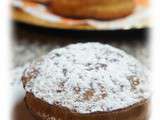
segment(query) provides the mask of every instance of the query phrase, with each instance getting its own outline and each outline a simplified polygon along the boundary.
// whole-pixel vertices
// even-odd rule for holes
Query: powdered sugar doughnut
[[[45,117],[43,118],[42,115],[52,117],[56,120],[73,120],[70,118],[74,118],[74,120],[81,120],[81,114],[88,115],[85,120],[90,119],[89,113],[93,118],[98,120],[98,117],[95,118],[91,115],[98,115],[95,113],[108,113],[102,117],[106,120],[107,116],[113,116],[110,114],[116,112],[123,114],[129,112],[135,120],[143,120],[141,119],[136,119],[132,113],[136,113],[135,108],[140,107],[137,111],[140,112],[140,116],[146,117],[147,112],[148,108],[147,101],[150,95],[148,88],[148,70],[139,62],[134,58],[122,51],[108,45],[104,45],[99,43],[87,43],[83,44],[79,43],[79,44],[70,45],[66,47],[53,50],[47,55],[33,62],[25,71],[23,75],[22,79],[26,93],[26,103],[28,107],[33,113],[45,120],[50,120]],[[122,116],[123,120],[127,120],[128,119],[123,117]],[[58,115],[61,114],[65,114],[65,116]],[[78,114],[79,116],[74,115]]]

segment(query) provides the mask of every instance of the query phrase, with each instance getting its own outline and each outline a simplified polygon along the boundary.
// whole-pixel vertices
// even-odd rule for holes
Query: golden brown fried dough
[[[91,18],[105,20],[117,19],[118,18],[124,17],[132,13],[134,9],[135,5],[133,0],[68,0],[52,0],[50,3],[49,8],[52,12],[58,14],[62,16],[68,17],[79,18]]]

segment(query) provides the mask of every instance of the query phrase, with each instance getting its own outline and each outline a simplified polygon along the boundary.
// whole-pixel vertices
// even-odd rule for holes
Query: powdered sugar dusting
[[[62,48],[56,49],[51,52],[47,55],[33,62],[25,71],[23,77],[26,80],[28,80],[25,87],[26,91],[31,92],[38,98],[42,99],[50,104],[56,104],[61,105],[70,109],[70,110],[82,113],[87,113],[101,111],[111,111],[127,107],[148,98],[149,97],[148,82],[148,70],[136,60],[132,57],[128,55],[124,52],[118,49],[112,47],[108,45],[104,45],[99,43],[87,43],[83,44],[79,43]]]

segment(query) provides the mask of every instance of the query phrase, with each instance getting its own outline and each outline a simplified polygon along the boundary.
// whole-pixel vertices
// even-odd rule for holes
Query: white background
[[[158,0],[151,0],[151,17],[152,15],[151,19],[153,20],[151,20],[153,27],[152,31],[151,32],[150,40],[151,48],[151,54],[150,52],[152,59],[151,58],[152,65],[152,74],[153,72],[151,79],[152,86],[153,92],[152,102],[151,111],[152,115],[151,113],[151,120],[159,120],[160,118],[160,1]]]
[[[9,120],[10,116],[10,110],[11,108],[9,102],[10,101],[9,96],[10,98],[9,92],[10,92],[8,88],[9,84],[8,83],[11,76],[9,74],[9,61],[10,57],[11,57],[9,53],[10,41],[12,39],[9,34],[9,29],[10,25],[9,18],[9,0],[0,0],[0,119],[3,120]]]
[[[11,23],[9,20],[9,17],[11,17],[9,8],[10,8],[9,4],[9,0],[0,0],[0,120],[8,120],[13,118],[10,118],[11,108],[11,104],[9,104],[11,100],[10,98],[9,83],[10,78],[11,80],[11,76],[9,73],[9,69],[11,62],[10,63],[11,56],[10,52],[11,42],[13,38],[10,33]],[[150,33],[150,37],[149,37],[151,53],[152,71],[151,81],[152,85],[151,85],[153,92],[152,101],[151,112],[151,116],[150,120],[160,120],[160,0],[150,0],[151,2],[151,10],[150,12],[152,17],[151,18],[151,22],[153,27]]]

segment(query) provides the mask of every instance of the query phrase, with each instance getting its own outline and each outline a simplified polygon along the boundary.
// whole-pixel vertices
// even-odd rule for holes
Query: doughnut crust
[[[99,112],[84,114],[82,114],[70,111],[69,109],[64,107],[55,105],[51,105],[37,98],[31,93],[27,93],[25,98],[25,102],[27,107],[34,117],[38,119],[36,120],[148,120],[149,116],[149,101],[143,101],[139,103],[133,105],[127,108],[117,110],[110,112]]]
[[[135,4],[133,0],[69,0],[71,1],[65,0],[55,0],[51,2],[50,1],[49,8],[52,12],[60,15],[65,17],[82,18],[89,18],[105,20],[110,20],[119,18],[124,17],[130,14],[134,11],[135,5]]]

